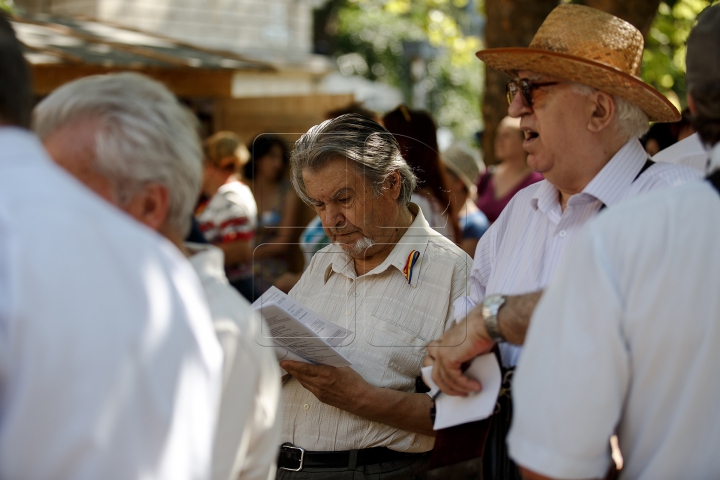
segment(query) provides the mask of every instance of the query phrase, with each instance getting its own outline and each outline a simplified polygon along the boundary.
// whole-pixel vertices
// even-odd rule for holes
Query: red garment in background
[[[485,214],[491,223],[497,219],[502,211],[516,193],[528,186],[544,179],[543,175],[538,172],[532,172],[516,187],[501,198],[497,199],[495,196],[495,188],[493,179],[491,173],[487,171],[483,173],[478,182],[476,206]]]

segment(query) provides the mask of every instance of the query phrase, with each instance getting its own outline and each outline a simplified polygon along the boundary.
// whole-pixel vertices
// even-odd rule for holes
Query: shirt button
[[[566,236],[566,232],[565,230],[561,230],[559,233],[560,238],[561,237],[565,237]]]
[[[359,297],[359,292],[355,291],[357,292],[354,293],[355,297]]]
[[[307,403],[303,405],[303,408],[305,411],[309,410],[310,407],[309,404],[308,405]]]
[[[346,315],[349,316],[352,314],[352,311],[348,309],[346,312]]]

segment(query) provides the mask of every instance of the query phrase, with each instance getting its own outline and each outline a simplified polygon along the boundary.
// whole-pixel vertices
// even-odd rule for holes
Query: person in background
[[[190,216],[200,188],[202,173],[200,144],[196,134],[194,119],[164,86],[135,72],[87,77],[64,85],[41,102],[35,112],[34,125],[54,160],[88,187],[139,222],[163,235],[188,257],[201,281],[213,320],[207,319],[207,328],[213,325],[224,354],[221,396],[218,409],[216,404],[207,412],[217,424],[212,455],[212,480],[254,479],[266,480],[274,474],[279,427],[277,419],[280,389],[279,372],[272,350],[261,346],[261,323],[248,302],[231,287],[224,273],[222,250],[215,246],[184,243]],[[209,155],[214,156],[219,144],[225,136],[212,138]],[[107,145],[121,146],[117,151],[108,150]],[[148,144],[159,148],[148,149]]]
[[[612,462],[607,447],[608,437],[617,431],[623,462],[620,479],[720,479],[720,458],[717,447],[720,442],[720,376],[716,375],[720,359],[720,249],[716,248],[720,237],[720,39],[720,4],[702,11],[687,41],[687,93],[692,122],[709,151],[710,176],[705,180],[646,195],[602,214],[592,221],[569,250],[535,312],[516,375],[515,416],[508,440],[511,456],[524,468],[525,479],[574,478],[604,478]]]
[[[542,180],[542,174],[534,171],[527,165],[527,153],[523,147],[524,134],[520,128],[520,119],[507,116],[500,123],[496,132],[494,143],[495,156],[500,160],[500,164],[488,168],[482,175],[477,184],[477,196],[476,205],[487,217],[491,223],[496,221],[500,214],[516,193],[528,186]]]
[[[287,177],[289,158],[287,148],[283,140],[272,134],[263,134],[256,137],[250,146],[250,160],[244,167],[245,176],[249,182],[258,207],[258,226],[254,252],[252,258],[254,287],[258,294],[262,294],[298,263],[302,263],[302,255],[299,250],[297,243],[301,230],[307,225],[310,215],[304,215],[311,211],[301,203],[291,187]],[[287,288],[282,281],[279,285],[284,292]]]
[[[461,247],[468,255],[473,256],[478,242],[489,226],[489,221],[483,212],[479,210],[474,201],[476,197],[476,180],[480,173],[480,161],[466,145],[456,144],[448,148],[441,156],[449,183],[451,201],[455,203],[455,209],[458,214],[458,219],[462,234]]]
[[[664,123],[655,123],[650,127],[649,131],[645,134],[641,140],[648,155],[652,156],[676,143],[677,140],[673,132],[672,124]]]
[[[680,121],[671,124],[661,123],[657,123],[652,125],[646,135],[641,138],[641,142],[644,146],[647,153],[653,157],[660,152],[693,135],[695,131],[691,124],[689,111],[686,107],[681,113],[682,117]]]
[[[33,101],[29,69],[9,21],[0,15],[0,479],[135,479],[198,480],[208,478],[221,382],[222,353],[215,336],[202,289],[191,267],[175,247],[92,193],[51,161],[38,139],[27,130]],[[184,131],[193,139],[194,130],[178,128],[177,145],[169,145],[167,150],[149,140],[141,128],[131,145],[115,143],[107,137],[117,124],[89,122],[74,118],[75,136],[66,131],[53,136],[54,144],[62,143],[81,157],[85,140],[97,137],[106,165],[113,165],[119,151],[134,149],[139,141],[151,151],[165,151],[193,157],[193,142],[182,137]],[[189,225],[190,215],[174,217],[185,230]],[[97,180],[109,197],[116,192],[104,181]],[[173,126],[183,126],[183,119],[172,116],[166,120]]]
[[[461,241],[462,235],[454,205],[450,200],[448,184],[440,158],[435,123],[428,113],[421,111],[408,109],[403,104],[383,117],[383,124],[389,132],[393,134],[400,145],[402,155],[413,170],[418,179],[418,190],[413,193],[412,202],[416,203],[421,209],[431,227],[451,240],[457,243]]]
[[[241,179],[238,173],[243,163],[243,157],[247,160],[247,152],[238,137],[233,132],[222,131],[215,134],[204,142],[204,169],[200,200],[195,209],[195,217],[206,240],[223,251],[226,276],[232,285],[247,299],[252,302],[257,297],[252,278],[252,257],[257,221],[257,207],[251,190]]]

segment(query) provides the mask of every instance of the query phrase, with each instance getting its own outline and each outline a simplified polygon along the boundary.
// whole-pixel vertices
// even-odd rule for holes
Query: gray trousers
[[[376,480],[425,480],[431,453],[427,453],[418,454],[410,458],[377,464],[361,466],[352,469],[348,467],[336,468],[304,468],[298,472],[277,469],[276,480]]]

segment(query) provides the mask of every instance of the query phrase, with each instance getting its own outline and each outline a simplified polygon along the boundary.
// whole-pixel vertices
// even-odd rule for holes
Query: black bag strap
[[[649,156],[641,169],[634,178],[631,183],[634,183],[642,174],[656,163]],[[608,207],[603,203],[598,211],[598,213]]]
[[[720,170],[716,170],[715,172],[705,178],[714,188],[720,195]]]

